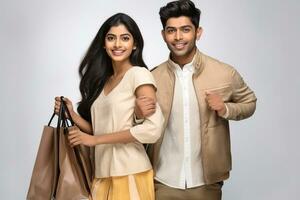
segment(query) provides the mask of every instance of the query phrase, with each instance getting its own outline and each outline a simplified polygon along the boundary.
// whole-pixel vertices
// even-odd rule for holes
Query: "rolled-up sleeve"
[[[156,109],[155,113],[145,119],[143,123],[136,125],[130,129],[132,136],[142,143],[155,143],[160,137],[162,133],[163,128],[164,118],[160,107],[158,103],[156,103]],[[144,68],[139,68],[136,72],[132,80],[132,87],[134,91],[140,86],[142,85],[149,84],[154,86],[154,87],[156,91],[156,84],[151,72]]]
[[[139,142],[144,143],[155,143],[160,137],[162,133],[163,129],[164,118],[162,114],[162,112],[158,104],[156,104],[156,111],[154,114],[147,118],[145,120],[142,124],[137,125],[131,128],[130,131],[133,137],[137,139]]]

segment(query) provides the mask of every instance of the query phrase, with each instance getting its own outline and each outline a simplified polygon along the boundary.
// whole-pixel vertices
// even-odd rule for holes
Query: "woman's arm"
[[[117,132],[106,134],[98,135],[94,135],[92,136],[87,134],[83,132],[78,129],[73,129],[75,130],[70,130],[69,135],[69,139],[71,146],[74,146],[79,144],[83,144],[89,146],[93,146],[101,144],[108,144],[123,143],[127,143],[139,141],[131,132],[131,129],[129,129]],[[156,100],[156,96],[154,86],[148,84],[146,85],[142,85],[137,88],[135,93],[137,98],[141,96],[144,96],[152,98]],[[147,131],[147,129],[145,126],[145,131]],[[143,126],[143,123],[142,125],[139,126]],[[147,124],[144,125],[147,126]]]
[[[101,144],[107,144],[124,143],[128,143],[137,141],[131,134],[129,130],[130,129],[113,133],[100,135],[90,135],[86,133],[83,132],[76,127],[71,127],[69,130],[69,135],[68,137],[71,147],[81,144],[88,146],[93,146]]]

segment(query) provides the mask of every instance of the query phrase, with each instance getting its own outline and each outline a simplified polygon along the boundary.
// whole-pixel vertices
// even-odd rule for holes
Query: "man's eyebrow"
[[[166,29],[177,29],[188,28],[192,28],[192,26],[190,25],[182,25],[184,26],[176,27],[170,26],[166,26],[165,30]]]
[[[192,26],[190,25],[185,25],[183,26],[179,27],[181,28],[192,28]]]
[[[168,26],[166,26],[165,29],[176,29],[176,27]]]

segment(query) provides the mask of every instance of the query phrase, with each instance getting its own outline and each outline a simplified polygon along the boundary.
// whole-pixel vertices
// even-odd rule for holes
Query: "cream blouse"
[[[148,118],[141,124],[134,126],[134,111],[136,95],[135,97],[135,91],[140,85],[150,84],[156,87],[152,74],[145,68],[140,67],[131,67],[125,74],[120,82],[109,94],[105,95],[103,89],[99,97],[94,102],[91,108],[92,123],[94,135],[107,134],[124,130],[129,129],[132,136],[136,138],[138,142],[126,143],[96,145],[95,150],[95,177],[99,178],[115,176],[122,176],[146,171],[152,168],[152,167],[142,144],[143,143],[153,143],[157,141],[161,135],[164,119],[160,108],[158,104],[156,106],[156,112]]]

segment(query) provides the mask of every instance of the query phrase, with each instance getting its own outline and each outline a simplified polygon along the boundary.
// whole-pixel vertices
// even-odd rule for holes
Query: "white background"
[[[201,39],[197,44],[201,51],[232,65],[239,71],[251,88],[255,91],[258,98],[257,110],[254,116],[248,120],[231,123],[232,152],[233,156],[233,170],[230,178],[223,186],[223,200],[272,200],[299,199],[300,155],[299,151],[300,133],[297,123],[300,123],[299,114],[300,93],[299,68],[300,3],[296,0],[251,0],[209,0],[194,0],[195,4],[202,10],[200,25],[205,29]],[[1,128],[0,149],[1,154],[0,167],[0,199],[20,200],[25,199],[43,126],[47,123],[52,113],[54,96],[62,95],[70,97],[75,103],[80,99],[78,68],[81,59],[103,21],[117,12],[125,12],[134,18],[140,27],[145,41],[144,58],[150,69],[168,58],[168,50],[160,35],[161,26],[158,13],[160,7],[169,1],[157,1],[136,0],[132,1],[116,0],[111,1],[55,0],[47,1],[33,0],[21,1],[14,0],[6,1],[0,0],[0,93]]]

